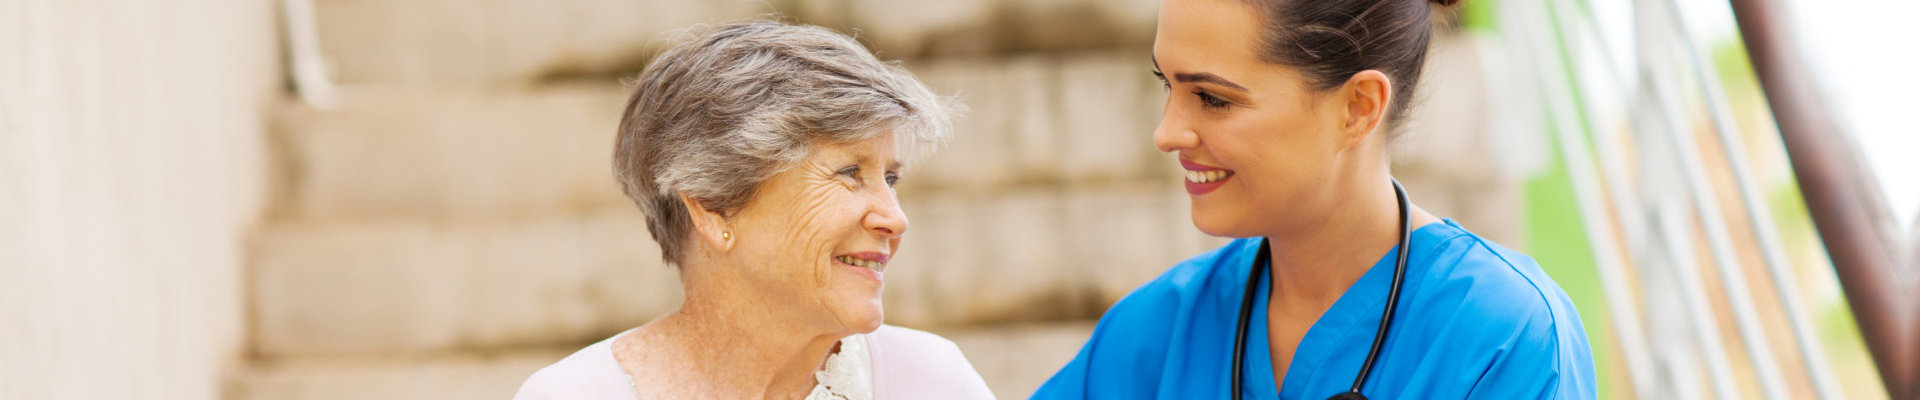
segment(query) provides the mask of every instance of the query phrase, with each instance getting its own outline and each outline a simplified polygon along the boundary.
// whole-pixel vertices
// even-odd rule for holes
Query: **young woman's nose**
[[[1167,107],[1163,113],[1163,118],[1153,134],[1153,143],[1158,150],[1169,153],[1192,148],[1198,145],[1198,136],[1192,131],[1182,115],[1171,107]]]

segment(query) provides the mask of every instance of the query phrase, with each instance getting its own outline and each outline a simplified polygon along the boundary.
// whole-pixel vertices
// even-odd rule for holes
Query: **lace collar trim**
[[[873,385],[870,359],[865,335],[852,335],[840,340],[840,351],[827,357],[824,370],[814,372],[818,383],[805,400],[872,400]]]

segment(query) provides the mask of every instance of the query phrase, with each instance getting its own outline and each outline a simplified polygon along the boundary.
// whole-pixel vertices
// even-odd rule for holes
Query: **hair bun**
[[[1433,3],[1442,6],[1453,6],[1459,3],[1461,0],[1429,0]]]

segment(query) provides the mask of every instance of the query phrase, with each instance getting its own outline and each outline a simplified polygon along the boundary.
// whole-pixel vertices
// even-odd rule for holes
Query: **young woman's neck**
[[[816,384],[815,374],[845,335],[820,328],[820,323],[800,319],[780,305],[764,304],[761,297],[728,282],[738,282],[737,277],[715,276],[700,276],[686,282],[686,301],[677,309],[647,325],[663,343],[685,352],[686,368],[693,369],[694,376],[705,381],[702,385],[721,392],[709,394],[719,398],[803,398]]]
[[[1400,228],[1399,205],[1388,175],[1383,165],[1377,173],[1358,174],[1356,179],[1334,183],[1328,188],[1339,191],[1326,209],[1300,215],[1319,215],[1324,217],[1304,221],[1268,236],[1270,241],[1271,281],[1274,301],[1297,301],[1329,306],[1366,273],[1384,254],[1398,243]]]

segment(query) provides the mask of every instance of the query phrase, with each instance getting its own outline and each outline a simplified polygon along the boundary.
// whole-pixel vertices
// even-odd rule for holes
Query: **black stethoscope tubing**
[[[1396,249],[1396,263],[1380,324],[1368,353],[1349,391],[1333,395],[1329,400],[1366,400],[1360,392],[1382,348],[1392,323],[1406,270],[1411,229],[1410,206],[1406,192],[1398,181],[1390,179],[1398,201],[1400,222],[1400,234]],[[1234,342],[1233,368],[1230,377],[1230,395],[1233,400],[1241,400],[1246,336],[1258,285],[1268,266],[1270,247],[1264,238],[1254,261],[1239,313]]]

